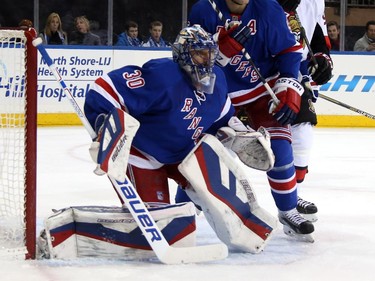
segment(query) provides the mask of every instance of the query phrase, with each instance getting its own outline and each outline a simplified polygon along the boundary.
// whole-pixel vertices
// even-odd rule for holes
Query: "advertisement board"
[[[321,93],[340,102],[365,112],[375,115],[375,54],[367,53],[356,53],[346,52],[342,54],[333,54],[332,59],[334,63],[334,75],[331,80],[320,88]],[[368,126],[375,127],[375,120],[362,116],[354,111],[320,98],[315,105],[316,110],[320,119],[333,125],[352,126]]]
[[[112,70],[129,64],[140,65],[152,58],[165,57],[171,57],[171,50],[144,50],[146,49],[134,50],[108,49],[109,48],[97,49],[70,49],[60,49],[54,48],[47,50],[78,104],[83,108],[84,100],[86,94],[90,86],[95,80],[95,79]],[[67,117],[66,113],[74,113],[69,102],[67,100],[63,91],[46,64],[40,56],[38,56],[38,111],[40,115],[40,123],[52,124],[56,122],[54,116],[59,113],[65,121]]]
[[[146,48],[128,49],[97,47],[86,48],[69,46],[59,48],[55,47],[47,49],[54,62],[79,105],[83,106],[85,95],[93,81],[98,77],[112,70],[128,64],[140,65],[152,58],[169,57],[173,56],[170,49],[150,49]],[[346,104],[371,114],[375,114],[375,55],[344,52],[339,54],[332,54],[334,65],[334,76],[329,82],[321,87],[320,92],[325,95]],[[64,125],[79,124],[79,119],[75,115],[60,86],[53,76],[43,59],[38,54],[38,124],[43,125]],[[375,127],[375,121],[346,108],[323,99],[319,97],[318,102],[314,104],[319,117],[319,126],[364,126]],[[0,96],[0,111],[5,112],[7,101],[5,95]]]

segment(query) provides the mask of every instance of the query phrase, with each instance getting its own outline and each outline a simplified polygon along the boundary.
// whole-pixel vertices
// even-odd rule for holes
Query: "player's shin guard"
[[[299,183],[303,182],[306,174],[307,174],[310,155],[311,150],[313,142],[313,126],[309,123],[303,123],[301,124],[293,125],[291,128],[292,136],[292,140],[293,138],[292,144],[294,163],[296,170],[297,182]]]
[[[277,227],[277,220],[262,208],[259,206],[254,193],[245,174],[229,153],[220,142],[214,137],[210,135],[205,135],[196,147],[184,160],[180,165],[179,169],[183,175],[187,178],[191,185],[186,190],[187,195],[191,198],[192,201],[201,207],[208,222],[216,233],[219,239],[232,249],[246,252],[257,253],[263,250],[271,235],[273,230]]]
[[[297,207],[297,186],[294,163],[293,162],[292,148],[289,141],[281,139],[275,139],[271,141],[272,149],[275,155],[275,163],[273,169],[268,172],[267,173],[269,184],[270,184],[275,203],[277,207],[280,211],[287,211]]]
[[[314,242],[313,238],[311,234],[314,230],[314,226],[300,215],[296,210],[297,204],[297,183],[295,169],[293,161],[292,148],[288,140],[276,139],[271,141],[272,148],[276,159],[274,167],[271,171],[267,172],[269,182],[272,189],[272,194],[279,211],[279,220],[283,225],[283,229],[285,234],[296,237],[297,239],[301,239],[305,241]]]

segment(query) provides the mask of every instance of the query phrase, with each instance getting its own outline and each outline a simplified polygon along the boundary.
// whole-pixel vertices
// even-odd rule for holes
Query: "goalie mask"
[[[218,47],[211,34],[206,32],[200,25],[195,24],[193,26],[182,29],[176,39],[173,45],[173,60],[179,64],[181,68],[187,72],[191,78],[196,89],[212,95],[215,82],[216,76],[212,71],[218,52]]]

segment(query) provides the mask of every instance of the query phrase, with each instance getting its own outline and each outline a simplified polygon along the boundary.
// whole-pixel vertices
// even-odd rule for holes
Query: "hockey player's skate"
[[[302,241],[310,242],[314,242],[312,234],[314,231],[314,225],[309,221],[302,217],[296,209],[293,209],[289,211],[279,211],[279,220],[283,225],[283,229],[284,233],[291,237],[295,237]]]
[[[319,211],[318,210],[315,204],[311,202],[305,200],[299,197],[298,196],[297,207],[297,211],[306,219],[312,222],[316,222],[318,219],[317,215],[315,214]]]

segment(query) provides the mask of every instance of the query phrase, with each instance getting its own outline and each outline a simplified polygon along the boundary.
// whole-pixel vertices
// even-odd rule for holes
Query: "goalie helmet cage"
[[[23,256],[27,259],[34,259],[36,248],[36,181],[37,99],[37,49],[31,44],[36,35],[35,29],[31,28],[27,30],[12,28],[0,28],[0,256]]]

